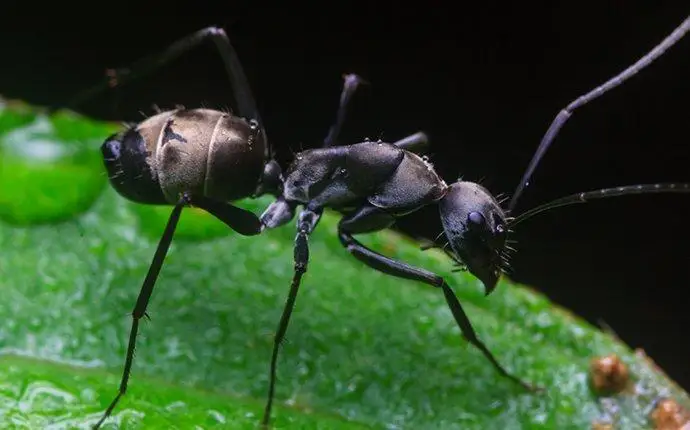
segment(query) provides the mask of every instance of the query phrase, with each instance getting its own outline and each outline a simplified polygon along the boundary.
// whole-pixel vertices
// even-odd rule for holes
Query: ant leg
[[[283,311],[275,337],[270,366],[268,399],[265,408],[262,423],[264,427],[269,424],[275,388],[277,363],[279,348],[284,339],[296,299],[303,274],[306,273],[309,258],[308,237],[319,222],[322,213],[322,209],[311,209],[307,208],[299,214],[298,223],[298,232],[295,239],[294,254],[295,265],[293,278],[286,303]]]
[[[336,122],[331,127],[323,143],[323,147],[328,147],[337,145],[337,140],[344,122],[347,109],[347,107],[355,91],[361,83],[368,83],[356,74],[344,74],[343,76],[344,82],[336,117]]]
[[[429,139],[426,133],[420,131],[397,141],[393,143],[393,145],[417,154],[421,154],[427,150],[429,142]]]
[[[359,76],[355,74],[343,74],[344,82],[336,117],[336,121],[331,127],[328,134],[324,140],[323,147],[328,147],[337,145],[337,140],[343,125],[349,103],[354,93],[360,84],[369,84]],[[422,132],[417,132],[393,143],[394,145],[412,152],[419,153],[425,151],[428,145],[428,136]]]
[[[478,337],[467,315],[453,291],[442,277],[432,272],[403,263],[382,255],[368,248],[352,237],[353,234],[368,233],[387,227],[393,220],[392,216],[373,206],[365,205],[352,214],[342,219],[338,225],[339,238],[343,246],[356,258],[368,266],[383,273],[396,277],[423,282],[428,285],[442,289],[444,296],[458,326],[467,340],[482,352],[500,374],[527,389],[531,391],[540,391],[539,387],[534,386],[509,373],[497,360],[482,341]]]
[[[293,201],[287,201],[283,196],[279,196],[275,201],[270,204],[260,217],[260,219],[262,226],[262,230],[276,228],[285,224],[294,218],[294,214],[298,203]]]
[[[636,62],[617,75],[611,78],[602,85],[579,97],[558,113],[543,137],[535,153],[517,187],[513,195],[508,210],[513,210],[519,197],[529,183],[530,178],[544,154],[563,126],[577,108],[581,107],[621,84],[648,66],[683,37],[690,29],[690,17],[688,17],[668,36],[660,43]]]
[[[99,421],[94,425],[93,429],[98,429],[111,414],[118,403],[121,397],[125,395],[133,361],[137,335],[138,331],[139,321],[144,316],[148,317],[146,310],[149,301],[157,278],[172,240],[176,226],[179,220],[182,209],[191,201],[185,193],[175,206],[170,216],[163,234],[160,240],[147,274],[142,286],[135,306],[132,313],[133,318],[126,356],[124,368],[118,394],[112,401]]]
[[[75,97],[66,107],[71,108],[84,102],[115,86],[120,86],[145,76],[159,69],[209,39],[214,43],[224,65],[231,83],[233,100],[240,116],[256,120],[262,124],[257,107],[245,74],[236,52],[230,42],[226,33],[222,28],[214,27],[207,27],[189,35],[173,43],[162,52],[147,56],[137,61],[127,68],[108,71],[108,75],[104,81],[84,91]]]
[[[205,197],[201,197],[192,199],[191,204],[196,206],[208,212],[227,225],[233,230],[242,235],[247,236],[252,236],[260,233],[262,224],[258,217],[254,213],[230,204]]]
[[[337,140],[343,125],[349,103],[354,93],[360,84],[367,84],[369,83],[356,74],[343,74],[344,82],[339,105],[336,117],[336,121],[331,127],[328,134],[324,140],[323,147],[328,147],[337,145]],[[423,152],[428,147],[428,136],[422,132],[417,132],[393,143],[394,145],[412,152],[419,153]]]

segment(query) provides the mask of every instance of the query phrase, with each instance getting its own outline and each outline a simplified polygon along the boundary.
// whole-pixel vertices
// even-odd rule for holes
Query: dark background
[[[282,162],[289,161],[290,150],[318,146],[333,119],[344,72],[357,72],[373,84],[358,91],[343,136],[352,143],[366,136],[394,140],[421,129],[432,136],[431,161],[450,183],[461,173],[466,180],[481,180],[493,193],[512,192],[550,121],[565,104],[627,67],[670,33],[690,12],[683,2],[597,2],[595,7],[575,2],[550,2],[548,6],[464,3],[330,3],[272,5],[260,2],[191,2],[91,3],[89,8],[71,10],[61,4],[3,2],[0,35],[0,94],[56,107],[85,87],[99,81],[107,67],[121,67],[203,26],[225,26],[243,63],[272,142]],[[687,295],[690,286],[689,194],[617,198],[556,210],[521,225],[517,233],[518,251],[512,262],[515,280],[529,284],[591,322],[606,321],[630,346],[642,348],[678,381],[690,389]],[[574,114],[538,169],[518,211],[569,193],[604,187],[651,182],[690,181],[688,140],[690,135],[690,34],[636,78]],[[228,81],[210,42],[153,77],[106,95],[83,107],[82,112],[102,119],[141,120],[140,111],[152,114],[151,104],[224,107],[230,103]],[[436,209],[430,207],[400,221],[399,228],[413,236],[434,236],[441,230]]]

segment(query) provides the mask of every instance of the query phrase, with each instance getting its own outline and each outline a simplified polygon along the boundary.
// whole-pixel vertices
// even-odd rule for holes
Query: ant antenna
[[[558,113],[543,137],[538,148],[535,153],[517,187],[510,202],[509,210],[513,210],[519,197],[527,186],[532,175],[538,164],[562,127],[576,109],[599,97],[608,91],[618,86],[639,72],[653,62],[678,41],[690,30],[690,15],[668,36],[660,43],[635,63],[620,73],[586,94],[579,97]]]
[[[508,223],[512,227],[538,214],[556,208],[576,204],[586,203],[591,200],[604,198],[654,193],[686,193],[690,192],[690,183],[672,183],[664,184],[659,183],[655,184],[644,184],[623,186],[601,189],[569,195],[541,205],[527,211],[518,216]]]

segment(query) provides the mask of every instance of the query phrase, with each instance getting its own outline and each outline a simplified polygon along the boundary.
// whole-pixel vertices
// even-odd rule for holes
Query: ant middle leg
[[[294,252],[294,274],[288,295],[275,336],[270,365],[269,376],[269,389],[262,422],[263,428],[269,425],[275,390],[277,367],[277,360],[280,346],[284,339],[295,304],[302,277],[306,273],[309,257],[308,238],[320,220],[323,210],[320,208],[311,209],[307,206],[299,215],[297,226],[298,231],[295,239]]]

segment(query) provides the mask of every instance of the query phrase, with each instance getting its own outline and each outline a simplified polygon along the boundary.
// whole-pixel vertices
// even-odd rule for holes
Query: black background
[[[493,193],[512,192],[547,126],[559,110],[570,101],[627,67],[672,31],[690,11],[683,3],[609,1],[590,6],[577,2],[550,2],[548,6],[520,2],[519,6],[477,2],[369,3],[326,2],[274,5],[264,2],[163,2],[159,0],[129,4],[100,2],[81,8],[37,2],[3,2],[0,35],[0,94],[54,107],[102,77],[106,68],[123,66],[209,24],[225,27],[244,65],[270,137],[282,162],[289,161],[290,150],[318,146],[333,119],[344,72],[357,72],[373,84],[358,92],[343,135],[351,143],[366,137],[394,140],[421,129],[432,136],[431,162],[450,183],[459,175],[469,180],[482,180]],[[592,322],[605,321],[631,346],[643,348],[680,383],[690,389],[687,294],[690,284],[688,242],[689,194],[617,198],[557,210],[524,223],[517,232],[518,252],[513,261],[514,279],[531,285]],[[519,206],[519,211],[565,194],[603,187],[650,182],[689,181],[690,35],[630,82],[574,113],[537,171]],[[151,105],[228,107],[229,84],[210,42],[149,79],[105,95],[81,110],[100,119],[140,120],[139,110],[151,114]],[[429,207],[399,222],[399,228],[412,235],[434,236],[441,230],[436,210]]]

